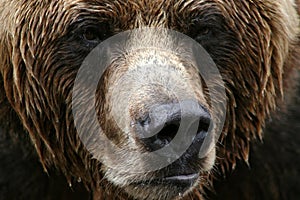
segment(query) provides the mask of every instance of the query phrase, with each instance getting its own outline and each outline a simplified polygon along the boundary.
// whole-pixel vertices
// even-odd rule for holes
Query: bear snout
[[[193,150],[191,154],[196,155],[199,151],[204,139],[206,138],[211,120],[209,112],[199,103],[191,100],[187,100],[179,103],[175,103],[161,104],[153,106],[144,116],[138,119],[136,123],[136,131],[138,135],[140,141],[148,151],[155,151],[164,147],[165,146],[170,144],[179,131],[183,131],[183,133],[178,141],[183,142],[179,144],[174,144],[175,148],[185,142],[187,143],[192,141]],[[191,141],[186,141],[185,137],[187,134],[192,136],[193,140]],[[180,123],[183,121],[188,123]]]

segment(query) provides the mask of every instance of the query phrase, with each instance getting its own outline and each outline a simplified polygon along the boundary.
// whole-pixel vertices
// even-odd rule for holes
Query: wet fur
[[[97,1],[93,4],[82,1],[67,1],[63,4],[58,1],[15,1],[1,0],[0,5],[0,49],[0,117],[1,130],[0,145],[1,150],[0,185],[0,196],[11,197],[16,190],[20,190],[24,198],[29,197],[28,189],[38,196],[39,192],[29,188],[50,184],[53,171],[56,167],[66,178],[68,183],[74,185],[74,190],[83,183],[92,194],[86,194],[83,190],[82,195],[92,196],[96,199],[129,198],[120,188],[116,188],[105,180],[99,172],[100,166],[86,151],[77,137],[69,133],[75,133],[70,109],[72,84],[85,53],[93,47],[86,46],[84,51],[74,50],[70,55],[70,44],[76,49],[77,44],[69,31],[83,18],[93,18],[109,23],[113,30],[111,34],[143,26],[157,26],[170,28],[189,34],[189,30],[191,18],[207,14],[221,17],[212,19],[218,26],[220,40],[215,42],[222,47],[218,49],[210,49],[211,44],[203,44],[218,65],[226,83],[229,106],[227,115],[228,119],[218,147],[218,157],[215,175],[224,174],[234,168],[239,159],[250,163],[253,169],[245,182],[240,182],[238,169],[228,183],[222,183],[217,186],[217,194],[224,194],[229,198],[250,196],[253,191],[265,191],[260,195],[267,199],[290,199],[299,195],[296,188],[291,193],[289,188],[279,193],[273,189],[282,185],[300,185],[298,180],[286,178],[287,174],[280,174],[285,169],[295,177],[299,177],[299,143],[299,120],[292,121],[299,118],[299,105],[294,96],[298,81],[297,72],[299,68],[299,47],[297,35],[299,25],[291,7],[279,9],[285,1],[221,1],[179,1],[115,1]],[[265,133],[265,147],[254,147],[249,161],[250,141],[263,138],[263,129],[270,114],[275,118]],[[266,175],[260,171],[269,171],[270,182],[274,183],[274,188],[269,188],[262,184],[255,184]],[[295,159],[293,168],[288,170],[282,165],[273,165],[280,158],[284,164],[290,156]],[[61,185],[66,186],[65,182],[58,177],[59,185],[51,186],[48,192],[49,198]],[[8,184],[9,181],[18,179],[18,177],[25,177],[19,184]],[[14,168],[22,174],[8,176]],[[22,183],[30,181],[34,182],[29,187],[22,187]],[[196,188],[194,195],[201,200],[202,196]],[[278,154],[278,159],[265,160],[266,158]],[[277,154],[276,146],[283,146],[281,153]],[[34,179],[30,171],[35,171],[38,178]],[[50,179],[43,174],[42,170],[49,172]],[[285,127],[290,127],[288,137],[285,133]],[[245,175],[249,171],[242,168],[241,173]],[[247,52],[246,57],[242,56],[237,52]],[[267,162],[262,169],[258,163]],[[210,177],[204,183],[210,186]],[[287,151],[285,145],[294,147]],[[231,186],[237,184],[233,192]],[[279,180],[271,179],[277,175]],[[280,120],[288,117],[292,120]],[[16,166],[24,166],[21,170]],[[199,13],[196,8],[201,8]],[[209,9],[208,13],[202,12]],[[282,111],[279,115],[277,111]]]

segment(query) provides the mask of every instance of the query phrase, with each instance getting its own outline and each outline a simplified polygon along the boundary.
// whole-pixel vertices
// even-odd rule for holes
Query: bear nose
[[[187,134],[194,134],[195,136],[192,143],[194,148],[193,149],[199,150],[204,140],[207,135],[211,119],[210,115],[206,109],[201,105],[194,101],[187,100],[179,103],[172,103],[153,106],[150,111],[137,121],[136,126],[137,132],[139,136],[140,141],[145,147],[149,151],[155,151],[169,144],[176,135],[180,127],[180,124],[184,121],[190,124],[197,122],[197,132],[192,133],[189,129],[193,129],[190,127],[184,127],[188,130],[183,130]],[[174,144],[177,145],[182,145],[180,144]]]

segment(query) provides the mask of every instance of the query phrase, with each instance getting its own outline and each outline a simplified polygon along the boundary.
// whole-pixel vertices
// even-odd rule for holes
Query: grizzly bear
[[[95,0],[91,1],[81,0],[72,1],[66,0],[0,0],[0,199],[220,199],[300,199],[300,135],[300,104],[299,80],[300,52],[299,37],[300,31],[299,21],[300,0],[201,0]]]

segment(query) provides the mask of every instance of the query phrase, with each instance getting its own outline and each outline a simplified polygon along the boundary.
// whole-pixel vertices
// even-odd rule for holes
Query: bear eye
[[[80,26],[79,27],[79,36],[82,41],[88,46],[94,46],[98,44],[108,38],[111,34],[108,24],[104,23],[91,23],[91,24]]]
[[[92,29],[85,29],[83,34],[83,38],[88,41],[94,41],[99,40],[99,38],[97,33],[98,32]]]
[[[212,28],[207,26],[203,26],[205,27],[200,27],[196,28],[196,32],[195,33],[200,36],[203,36],[208,35],[212,32]]]
[[[83,30],[82,35],[82,39],[86,41],[86,42],[93,43],[99,43],[104,40],[106,39],[107,35],[107,34],[104,30],[103,32],[100,30],[94,27],[87,27]]]
[[[222,23],[222,18],[218,16],[208,16],[210,17],[203,18],[199,17],[192,20],[189,26],[188,33],[188,35],[197,41],[200,42],[206,41],[215,37],[218,35],[221,27],[220,26]]]
[[[192,38],[197,39],[195,38],[200,38],[208,36],[213,33],[213,27],[203,24],[202,24],[198,21],[193,22],[192,24],[189,28],[189,34]]]

